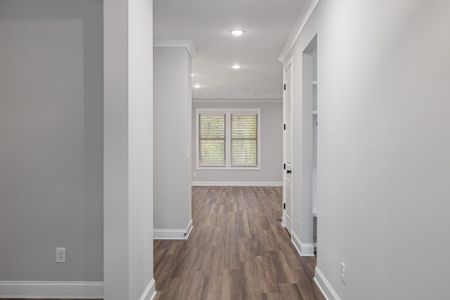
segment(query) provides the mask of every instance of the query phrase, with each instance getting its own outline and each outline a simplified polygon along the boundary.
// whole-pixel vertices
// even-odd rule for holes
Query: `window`
[[[255,109],[241,109],[225,110],[221,111],[205,109],[199,109],[197,112],[197,168],[242,169],[258,169],[260,160],[260,141],[259,137],[260,111]]]
[[[222,167],[226,166],[226,136],[225,132],[226,114],[199,114],[199,149],[199,160],[201,166],[217,166]]]
[[[231,113],[231,166],[242,167],[257,167],[258,157],[258,125],[257,127],[258,119],[258,114],[249,114],[251,113],[239,114]]]

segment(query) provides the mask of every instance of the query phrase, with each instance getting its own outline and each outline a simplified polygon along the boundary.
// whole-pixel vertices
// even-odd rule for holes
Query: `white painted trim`
[[[294,111],[293,107],[294,99],[294,57],[291,57],[283,69],[283,84],[287,84],[287,78],[289,74],[290,80],[289,88],[290,96],[288,100],[286,94],[287,90],[283,90],[283,124],[289,124],[289,136],[286,130],[283,130],[283,164],[286,164],[286,170],[283,170],[283,191],[282,195],[283,199],[283,205],[286,205],[287,210],[283,210],[284,223],[289,233],[293,232],[291,220],[287,220],[289,209],[292,219],[294,215],[294,210],[293,206],[294,200],[294,188],[293,190],[295,173],[293,171],[289,176],[286,171],[288,169],[295,170],[294,161],[294,128],[293,124],[294,116]],[[290,184],[291,190],[289,194],[290,198],[290,207],[288,206],[286,197],[288,184]],[[287,141],[291,140],[290,151],[291,155],[288,163],[287,150]],[[287,103],[289,100],[289,112],[286,112]]]
[[[196,170],[217,170],[236,171],[259,171],[262,169],[259,167],[225,167],[215,166],[207,167],[203,166],[200,166],[196,167]]]
[[[293,29],[283,49],[278,58],[281,63],[284,63],[288,55],[296,43],[307,24],[321,0],[311,0],[309,4],[304,10]]]
[[[0,298],[27,298],[34,299],[38,298],[57,299],[103,299],[103,282],[65,281],[0,281]]]
[[[186,232],[182,229],[154,229],[154,239],[157,240],[185,240],[185,234]]]
[[[231,99],[209,99],[195,98],[197,99],[193,99],[193,103],[282,103],[282,99]]]
[[[262,153],[261,140],[261,108],[198,108],[196,111],[196,131],[195,133],[196,153],[195,157],[196,161],[196,170],[236,170],[240,171],[244,170],[253,171],[257,171],[261,170]],[[231,166],[231,123],[232,115],[240,115],[238,114],[251,113],[257,115],[257,166]],[[225,147],[226,151],[225,156],[225,166],[200,166],[199,139],[199,116],[202,114],[225,114]]]
[[[164,47],[185,48],[187,49],[191,57],[193,58],[197,56],[197,52],[196,51],[195,46],[192,40],[154,40],[154,46],[155,48]]]
[[[138,300],[153,300],[156,295],[155,281],[153,277]]]
[[[293,244],[300,256],[315,256],[314,253],[314,244],[312,243],[302,243],[299,237],[293,232],[291,235],[291,240]]]
[[[187,240],[193,228],[193,225],[192,218],[189,223],[185,229],[154,229],[154,239],[157,240]]]
[[[192,219],[191,219],[186,229],[186,233],[185,240],[189,240],[188,239],[193,229],[193,223]]]
[[[323,295],[326,299],[327,300],[341,300],[341,299],[330,283],[326,278],[319,268],[316,265],[315,272],[314,281]]]
[[[288,214],[284,213],[284,221],[285,227],[289,233],[289,234],[293,233],[291,232],[292,230],[292,221]],[[283,211],[286,212],[286,210]]]
[[[234,186],[265,187],[281,187],[282,185],[282,181],[192,181],[192,186]]]

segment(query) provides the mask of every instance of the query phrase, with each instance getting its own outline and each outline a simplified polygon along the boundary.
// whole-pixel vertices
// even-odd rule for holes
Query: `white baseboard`
[[[284,214],[284,227],[287,228],[288,232],[290,233],[292,226],[292,222],[289,216],[285,213]]]
[[[154,299],[154,298],[156,294],[155,284],[155,280],[153,279],[152,279],[147,286],[143,293],[139,299],[140,300],[150,300]]]
[[[54,299],[103,299],[103,282],[86,282],[64,281],[0,281],[0,298],[29,298],[31,299],[36,298],[43,299],[41,298]]]
[[[188,239],[193,229],[193,223],[192,219],[191,219],[186,229],[186,233],[185,240],[189,240]]]
[[[283,228],[287,228],[286,225],[286,214],[284,209],[283,211],[281,221],[281,225]]]
[[[259,186],[263,187],[267,186],[268,187],[281,187],[282,185],[282,181],[192,181],[192,186],[252,186],[259,187]]]
[[[320,290],[323,295],[326,299],[327,300],[341,300],[341,299],[334,289],[331,284],[326,278],[319,268],[316,266],[315,270],[315,274],[314,281]]]
[[[191,219],[190,221],[186,228],[184,229],[154,229],[154,239],[157,240],[187,240],[193,228],[193,224]]]
[[[293,232],[291,235],[291,240],[294,245],[300,256],[314,256],[314,244],[312,243],[302,243],[296,234]]]

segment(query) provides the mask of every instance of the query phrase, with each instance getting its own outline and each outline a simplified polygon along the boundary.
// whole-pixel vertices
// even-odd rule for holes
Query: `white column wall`
[[[153,269],[153,92],[153,55],[152,20],[153,16],[151,0],[104,0],[104,77],[105,81],[104,128],[104,208],[105,281],[104,288],[105,299],[149,299],[154,290]]]
[[[166,238],[170,235],[175,238],[184,238],[184,234],[188,231],[192,216],[191,211],[191,130],[192,102],[191,79],[191,57],[187,49],[183,47],[155,47],[154,52],[155,70],[154,68],[155,86],[154,98],[155,102],[154,125],[155,143],[154,147],[155,155],[154,161],[155,165],[154,190],[155,203],[154,218],[155,238]]]

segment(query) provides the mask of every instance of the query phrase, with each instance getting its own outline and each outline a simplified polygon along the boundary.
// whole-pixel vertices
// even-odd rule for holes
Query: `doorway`
[[[310,211],[305,213],[305,220],[309,220],[307,227],[310,227],[312,231],[312,239],[314,246],[314,253],[317,254],[317,222],[318,218],[317,209],[317,167],[318,157],[317,153],[318,147],[318,116],[319,118],[317,102],[318,92],[317,69],[317,36],[315,36],[304,50],[302,60],[302,77],[303,93],[302,97],[303,117],[303,136],[304,174],[304,180],[303,184],[304,190],[304,198],[306,203],[305,207],[310,208]]]

